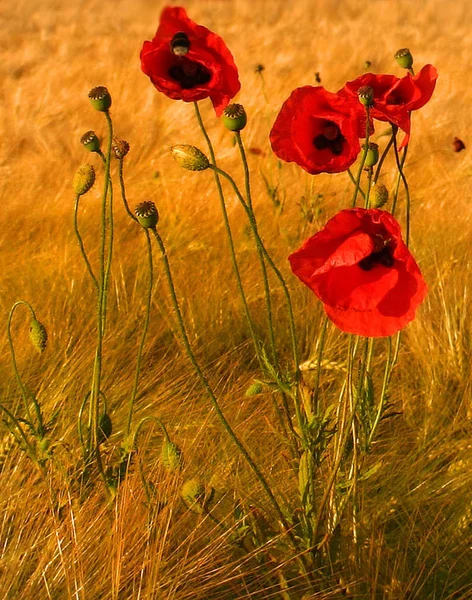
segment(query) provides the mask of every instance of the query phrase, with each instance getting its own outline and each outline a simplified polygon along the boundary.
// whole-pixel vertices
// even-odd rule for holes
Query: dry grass
[[[366,59],[375,71],[400,73],[391,56],[400,47],[410,46],[418,66],[432,62],[441,73],[433,100],[413,117],[413,139],[406,170],[413,195],[413,250],[429,284],[430,293],[415,322],[407,328],[390,398],[400,416],[385,422],[369,460],[383,465],[362,487],[363,511],[359,544],[364,577],[349,570],[351,562],[334,558],[333,575],[319,572],[320,590],[305,594],[304,599],[342,597],[344,580],[355,598],[472,598],[471,518],[472,444],[470,264],[472,167],[469,148],[457,155],[451,151],[452,137],[461,136],[467,147],[472,93],[467,81],[472,65],[472,6],[467,2],[388,0],[252,1],[190,0],[183,2],[192,18],[221,34],[236,58],[243,87],[238,97],[249,113],[245,144],[261,151],[250,154],[256,211],[267,246],[287,274],[286,255],[346,202],[351,185],[345,174],[311,177],[293,165],[278,165],[268,143],[268,133],[282,102],[296,86],[313,83],[315,71],[332,92],[361,73]],[[27,329],[18,313],[13,326],[20,369],[30,387],[36,390],[47,415],[61,409],[52,438],[64,442],[56,453],[66,467],[78,460],[75,418],[90,378],[94,332],[94,296],[73,233],[71,177],[79,163],[96,160],[85,154],[78,140],[90,128],[105,136],[105,121],[88,107],[87,92],[96,85],[106,85],[114,98],[112,112],[117,133],[129,141],[132,150],[126,163],[127,186],[131,206],[147,198],[156,201],[192,340],[235,430],[260,462],[287,509],[293,508],[297,485],[275,423],[270,394],[250,398],[243,396],[256,371],[235,285],[228,275],[230,264],[212,176],[182,171],[169,156],[168,147],[178,142],[204,146],[190,105],[171,101],[156,92],[138,67],[141,42],[153,36],[163,4],[141,0],[119,2],[6,0],[0,13],[0,104],[1,256],[0,305],[3,315],[20,298],[30,301],[49,330],[50,344],[40,362],[25,343]],[[172,332],[175,326],[163,274],[158,267],[136,419],[152,413],[161,418],[185,455],[185,469],[177,478],[164,472],[158,461],[159,431],[145,431],[139,451],[147,476],[158,490],[149,507],[136,466],[123,484],[112,507],[106,503],[99,488],[83,498],[56,465],[47,484],[15,446],[7,452],[0,478],[0,597],[5,599],[156,600],[303,598],[304,580],[283,595],[284,578],[298,577],[293,558],[275,539],[263,553],[257,546],[244,553],[228,543],[228,535],[210,519],[185,510],[177,492],[184,478],[198,476],[218,489],[214,512],[227,528],[235,527],[231,516],[235,501],[273,517],[259,488],[225,436]],[[118,204],[116,246],[103,382],[111,407],[115,431],[107,452],[116,452],[124,426],[144,308],[142,298],[146,275],[145,241]],[[242,212],[228,189],[228,205],[251,308],[263,307],[263,292]],[[313,356],[321,317],[319,305],[291,279],[304,361]],[[221,164],[241,182],[241,170],[231,140],[206,102],[202,109]],[[328,397],[343,378],[344,337],[329,329],[322,387]],[[80,224],[93,263],[97,258],[99,186],[81,200]],[[5,337],[1,352],[2,403],[14,408],[19,399]],[[280,291],[273,285],[280,346],[289,350],[288,330]],[[300,201],[319,196],[319,212],[311,226],[302,221]],[[285,197],[283,213],[277,215],[260,173]],[[254,70],[257,63],[265,65],[264,84]]]

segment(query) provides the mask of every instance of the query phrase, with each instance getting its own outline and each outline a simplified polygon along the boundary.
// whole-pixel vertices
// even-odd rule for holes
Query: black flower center
[[[373,269],[378,264],[383,266],[389,268],[393,267],[394,261],[393,250],[389,245],[385,245],[384,247],[371,253],[371,254],[361,260],[358,264],[361,269],[365,271],[369,271]]]
[[[319,150],[323,150],[327,149],[331,151],[333,155],[338,156],[342,153],[345,140],[337,124],[331,121],[325,121],[322,132],[313,139],[313,145]]]
[[[169,69],[168,73],[171,78],[179,83],[182,89],[191,89],[200,85],[204,85],[210,81],[212,76],[210,71],[205,67],[199,63],[182,56]]]

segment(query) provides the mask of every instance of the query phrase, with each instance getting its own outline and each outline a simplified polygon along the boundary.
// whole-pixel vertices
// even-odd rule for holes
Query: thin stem
[[[357,187],[357,183],[356,179],[352,173],[352,172],[349,168],[347,171],[351,181],[355,187],[356,185]],[[361,187],[359,187],[359,192],[361,195],[364,200],[365,198],[365,194]]]
[[[85,263],[86,267],[91,278],[93,282],[95,288],[98,292],[99,285],[95,275],[94,274],[86,253],[82,238],[79,231],[78,226],[78,211],[79,203],[81,196],[77,193],[76,198],[74,212],[74,230],[79,243],[81,253]]]
[[[238,290],[241,298],[245,315],[261,372],[265,371],[260,349],[260,342],[255,333],[255,329],[249,309],[243,286],[238,264],[230,225],[225,203],[224,195],[220,179],[216,170],[214,173],[215,182],[217,187],[224,224],[228,240],[233,270],[236,278]],[[209,150],[212,165],[216,168],[216,161],[213,146],[203,122],[199,108],[198,103],[194,101],[194,106],[196,115],[200,128],[205,139]]]
[[[301,409],[298,384],[301,376],[299,365],[300,364],[297,338],[292,304],[289,291],[285,281],[282,275],[267,251],[258,231],[258,227],[253,214],[240,192],[232,177],[224,171],[210,164],[210,168],[228,180],[240,202],[245,210],[249,220],[257,245],[263,256],[281,284],[286,301],[289,313],[289,321],[294,361],[296,391],[294,403],[297,419],[302,436],[306,443],[306,434]]]
[[[237,447],[256,476],[271,502],[284,528],[296,547],[296,541],[289,524],[280,507],[275,496],[265,478],[259,468],[233,430],[223,413],[214,393],[209,383],[201,369],[192,350],[177,297],[169,262],[166,250],[163,241],[155,228],[152,230],[159,247],[163,261],[166,276],[168,283],[173,305],[182,339],[189,359],[194,369],[209,397],[215,411],[227,433]]]
[[[397,143],[396,134],[394,140],[394,146],[395,156],[397,167],[405,189],[406,199],[406,221],[405,238],[405,242],[407,247],[409,246],[410,224],[410,213],[411,203],[410,198],[409,187],[405,176],[403,171],[403,167],[406,159],[408,147],[407,145],[404,149],[402,160],[400,161],[398,148]],[[397,193],[394,199],[396,200]],[[392,210],[393,213],[393,207]]]
[[[361,177],[362,177],[362,172],[365,162],[369,148],[370,126],[370,110],[368,106],[366,106],[366,133],[363,154],[359,166],[355,182],[355,188],[351,205],[355,208],[358,193],[359,193]]]
[[[7,408],[0,404],[0,410],[4,412],[7,416],[13,423],[19,432],[22,439],[26,447],[29,456],[36,462],[36,454],[34,448],[27,438],[19,422],[16,418]]]
[[[35,396],[26,386],[23,382],[20,375],[17,364],[16,359],[13,341],[11,333],[11,327],[13,316],[17,308],[21,305],[27,307],[31,315],[32,320],[36,320],[35,312],[31,305],[26,301],[21,300],[14,303],[14,304],[10,310],[7,325],[7,334],[12,362],[12,364],[16,379],[21,391],[27,417],[32,427],[33,424],[28,401],[32,401],[38,423],[38,428],[34,431],[42,438],[44,434],[44,428],[42,415],[40,406]]]
[[[378,180],[383,164],[393,144],[395,134],[394,134],[392,130],[392,134],[387,145],[384,150],[381,156],[377,165],[375,174],[373,180],[375,184]]]
[[[124,179],[123,172],[123,163],[124,163],[123,159],[119,159],[119,177],[120,187],[122,200],[126,211],[130,218],[137,222],[137,218],[130,209],[127,199],[126,194]]]
[[[146,301],[146,310],[142,334],[137,356],[135,376],[133,387],[129,403],[129,409],[126,430],[126,436],[130,434],[134,405],[138,387],[143,351],[149,324],[150,316],[153,281],[153,261],[150,235],[147,229],[145,229],[147,249],[149,274]]]

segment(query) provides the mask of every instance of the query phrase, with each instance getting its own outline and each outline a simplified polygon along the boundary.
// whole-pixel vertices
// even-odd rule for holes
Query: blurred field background
[[[286,274],[293,291],[303,360],[313,357],[321,316],[320,304],[288,273],[286,256],[351,199],[351,185],[346,174],[310,176],[294,165],[279,165],[268,144],[268,134],[281,105],[295,87],[315,83],[316,71],[327,90],[335,91],[362,73],[367,59],[373,72],[404,75],[393,59],[396,49],[410,47],[418,70],[428,62],[438,67],[439,79],[432,100],[413,116],[413,132],[406,169],[413,200],[412,248],[429,286],[429,296],[404,335],[399,365],[393,379],[391,399],[399,415],[383,428],[374,452],[383,465],[365,487],[365,598],[472,599],[472,484],[471,309],[472,173],[470,125],[472,54],[472,5],[464,0],[283,1],[279,0],[182,0],[190,18],[223,36],[238,65],[242,89],[235,101],[244,104],[250,120],[242,136],[249,150],[255,208],[266,244]],[[90,108],[87,95],[92,87],[105,84],[113,97],[112,115],[116,133],[132,147],[124,165],[130,206],[149,199],[157,204],[161,217],[159,229],[168,247],[192,341],[219,394],[225,412],[286,502],[297,490],[280,448],[269,394],[248,399],[243,393],[257,372],[230,267],[213,178],[206,173],[184,172],[170,157],[171,144],[191,143],[206,150],[190,104],[172,101],[157,92],[140,70],[139,53],[144,40],[153,38],[164,3],[139,0],[96,1],[4,0],[0,9],[0,222],[1,249],[0,306],[4,320],[16,299],[30,300],[49,333],[49,348],[39,360],[26,343],[28,327],[17,313],[13,328],[20,370],[49,415],[60,408],[60,417],[51,438],[70,444],[72,459],[76,442],[75,417],[89,381],[93,359],[95,297],[74,237],[72,176],[80,163],[100,161],[82,149],[79,137],[90,128],[105,136],[105,119]],[[126,480],[111,510],[98,492],[79,505],[68,488],[61,491],[65,517],[59,522],[50,512],[47,490],[24,455],[14,448],[5,453],[0,480],[0,598],[26,600],[42,598],[87,600],[340,597],[351,592],[334,576],[331,587],[316,595],[299,590],[284,597],[276,568],[288,558],[273,555],[271,564],[235,554],[216,525],[184,510],[178,498],[158,518],[150,516],[137,473]],[[167,288],[156,256],[155,293],[136,418],[152,413],[162,418],[185,457],[185,477],[199,476],[233,496],[264,509],[264,499],[220,427],[172,331],[174,325]],[[123,429],[144,311],[142,298],[146,277],[145,238],[116,199],[116,256],[113,269],[103,383],[111,404],[116,444]],[[228,205],[251,307],[263,323],[263,291],[242,212],[228,189]],[[242,184],[242,171],[230,138],[206,100],[201,107],[221,165]],[[81,200],[80,225],[92,262],[98,257],[99,184]],[[142,451],[147,475],[172,499],[178,482],[162,472],[158,459],[159,432],[143,435]],[[323,375],[326,391],[342,379],[345,336],[329,328],[326,356],[332,363]],[[0,371],[3,403],[15,407],[20,397],[11,367],[6,336],[2,335]],[[290,348],[281,294],[273,285],[280,346]],[[457,154],[451,149],[454,135],[463,140],[467,149]],[[383,181],[391,188],[395,177],[386,169]],[[311,205],[311,223],[301,212]]]

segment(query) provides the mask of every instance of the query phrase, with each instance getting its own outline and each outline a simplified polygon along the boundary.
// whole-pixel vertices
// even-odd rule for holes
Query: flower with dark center
[[[153,40],[144,42],[140,56],[142,69],[157,89],[172,99],[178,99],[188,102],[194,102],[210,97],[216,113],[219,117],[223,110],[240,89],[237,69],[230,51],[219,36],[189,19],[184,9],[179,7],[167,7],[162,12],[159,26]]]
[[[335,173],[347,170],[355,161],[360,149],[357,131],[357,113],[350,103],[321,87],[304,86],[295,90],[283,105],[271,130],[270,139],[273,150],[278,157],[288,162],[295,162],[311,174],[324,172]]]
[[[300,249],[289,256],[292,271],[304,284],[308,286],[323,303],[327,316],[343,331],[369,337],[383,337],[392,335],[405,327],[415,316],[416,310],[426,296],[427,286],[415,261],[402,239],[399,225],[390,213],[376,209],[355,208],[342,211],[328,221],[324,228],[305,242]]]

